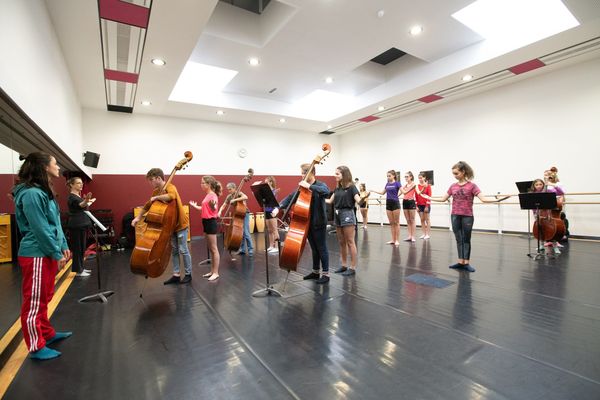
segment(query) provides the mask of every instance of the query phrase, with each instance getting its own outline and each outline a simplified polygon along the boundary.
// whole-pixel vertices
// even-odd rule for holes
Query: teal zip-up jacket
[[[14,188],[13,193],[16,211],[16,219],[18,227],[23,237],[20,243],[18,255],[25,257],[51,257],[58,260],[63,258],[63,250],[69,249],[61,226],[59,208],[55,200],[50,198],[39,186],[28,187],[24,184],[19,184]]]

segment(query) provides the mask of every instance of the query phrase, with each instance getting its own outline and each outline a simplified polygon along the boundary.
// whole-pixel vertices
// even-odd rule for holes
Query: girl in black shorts
[[[367,229],[368,219],[368,207],[369,209],[368,199],[370,192],[366,190],[366,187],[364,183],[361,183],[359,193],[360,199],[359,206],[362,217],[362,227],[365,231]]]
[[[416,211],[415,192],[415,188],[414,177],[411,171],[408,171],[405,176],[406,184],[401,188],[401,192],[403,195],[403,203],[404,215],[407,221],[407,225],[408,235],[404,240],[410,242],[415,242],[416,222]]]
[[[333,194],[326,202],[334,205],[334,217],[337,236],[340,248],[341,260],[341,267],[334,272],[347,276],[355,275],[357,257],[357,251],[355,241],[356,223],[355,206],[360,200],[359,192],[352,180],[352,175],[348,167],[344,166],[339,166],[335,172],[335,177],[337,186]],[[347,250],[350,249],[350,266],[347,268]]]
[[[397,173],[393,170],[387,171],[387,183],[382,192],[371,190],[369,191],[381,195],[386,194],[386,211],[391,231],[392,240],[387,242],[386,244],[399,245],[399,237],[400,233],[399,224],[400,211],[399,192],[401,185],[397,180]]]

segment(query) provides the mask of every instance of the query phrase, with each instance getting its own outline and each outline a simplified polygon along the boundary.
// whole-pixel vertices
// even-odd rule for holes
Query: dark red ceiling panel
[[[104,72],[105,79],[118,81],[130,83],[137,84],[138,80],[138,74],[120,71],[111,70],[106,68]]]
[[[370,115],[370,116],[364,117],[359,119],[359,121],[365,122],[367,123],[381,118],[376,116]]]
[[[100,18],[135,26],[146,29],[148,25],[150,8],[144,7],[118,0],[99,0],[99,6]]]
[[[433,94],[418,99],[418,101],[420,101],[426,103],[430,103],[438,100],[443,99],[443,97]]]
[[[516,75],[524,73],[544,66],[546,65],[540,60],[538,59],[534,59],[523,63],[509,68],[509,71]]]

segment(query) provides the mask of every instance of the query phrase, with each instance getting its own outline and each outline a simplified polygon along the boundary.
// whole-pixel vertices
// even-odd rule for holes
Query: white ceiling
[[[463,74],[484,76],[596,37],[600,36],[600,2],[593,0],[564,0],[565,4],[582,25],[534,44],[512,51],[495,47],[450,16],[473,0],[272,0],[261,16],[215,0],[154,0],[145,44],[134,112],[301,130],[317,132],[376,113],[379,104],[388,108],[458,85]],[[97,1],[93,0],[45,0],[83,107],[106,109]],[[210,106],[173,102],[168,99],[187,60],[240,71]],[[294,117],[293,102],[318,89],[354,96],[354,109],[329,121]],[[368,61],[393,46],[409,54],[384,67]],[[409,36],[408,29],[415,24],[421,24],[425,30],[417,37]],[[167,66],[157,67],[149,62],[156,57],[167,60]],[[246,61],[253,56],[262,60],[258,67],[251,67]],[[149,99],[153,104],[146,108],[139,103]],[[328,75],[335,79],[331,85],[323,81]],[[220,117],[215,114],[218,108],[227,113]],[[386,10],[382,18],[377,16],[378,10]],[[287,118],[285,125],[278,122],[281,117]]]

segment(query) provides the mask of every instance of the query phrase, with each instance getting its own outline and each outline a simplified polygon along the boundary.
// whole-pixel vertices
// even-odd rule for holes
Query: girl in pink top
[[[407,221],[408,236],[403,241],[415,242],[416,226],[416,211],[415,192],[416,186],[414,182],[414,174],[409,170],[404,177],[407,183],[399,189],[403,195],[403,207],[404,215]]]
[[[202,276],[213,282],[219,278],[219,270],[220,256],[217,245],[217,231],[218,203],[218,197],[221,193],[222,189],[221,183],[211,176],[203,176],[201,184],[201,188],[205,191],[206,195],[200,206],[194,201],[190,201],[189,204],[196,209],[201,211],[202,222],[210,253],[211,263],[211,271]]]
[[[430,237],[431,228],[430,223],[430,211],[431,201],[422,195],[431,196],[431,186],[430,186],[425,173],[421,172],[418,176],[419,183],[416,188],[416,201],[419,214],[421,222],[421,226],[423,234],[420,237],[420,239],[428,240]]]
[[[452,196],[452,210],[451,214],[452,228],[456,238],[458,254],[458,262],[448,267],[452,269],[463,269],[469,272],[475,272],[475,268],[470,265],[471,240],[471,234],[474,220],[473,213],[473,201],[475,196],[483,202],[498,202],[506,199],[507,197],[498,200],[484,196],[476,184],[470,181],[474,176],[473,170],[465,161],[460,161],[452,167],[452,172],[457,182],[452,184],[444,196],[435,198],[427,195],[421,194],[427,199],[439,202],[445,202]]]

